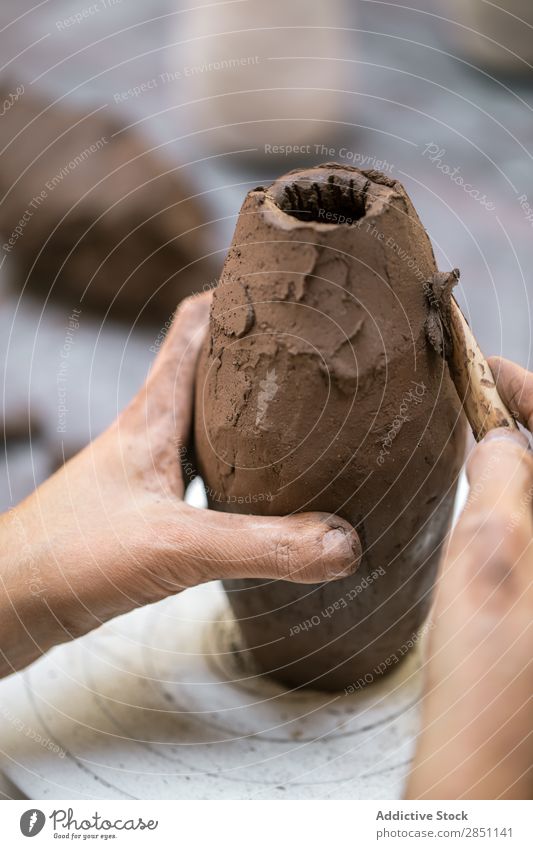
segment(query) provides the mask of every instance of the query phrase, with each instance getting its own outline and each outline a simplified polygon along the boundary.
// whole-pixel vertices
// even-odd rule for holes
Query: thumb
[[[159,538],[158,562],[161,567],[161,545],[166,547],[165,561],[178,584],[168,592],[216,579],[239,578],[261,578],[308,583],[316,583],[343,578],[352,574],[359,565],[362,554],[359,536],[353,527],[341,518],[325,513],[305,513],[284,517],[264,517],[223,513],[195,508],[181,503],[177,515]]]
[[[468,461],[467,467],[470,489],[466,504],[451,537],[443,567],[444,572],[457,573],[462,581],[471,579],[473,574],[478,581],[495,582],[518,562],[531,539],[532,529],[531,501],[533,485],[533,458],[527,446],[527,440],[520,433],[502,428],[489,432],[473,451]]]
[[[522,433],[504,428],[499,428],[489,432],[474,449],[467,462],[467,474],[470,486],[470,492],[464,512],[468,514],[480,514],[486,518],[491,511],[498,511],[500,515],[511,511],[520,504],[531,488],[533,469],[533,458],[528,448],[528,440]]]

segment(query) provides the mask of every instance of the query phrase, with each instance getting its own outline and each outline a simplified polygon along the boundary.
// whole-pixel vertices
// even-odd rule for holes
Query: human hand
[[[422,716],[422,726],[405,798],[450,799],[531,798],[532,789],[533,740],[531,724],[531,701],[533,694],[533,667],[531,663],[531,626],[533,618],[533,457],[522,434],[501,429],[490,432],[472,452],[467,468],[470,485],[468,501],[449,542],[441,568],[434,607]],[[501,396],[523,425],[533,431],[533,374],[508,361],[495,357],[489,361]]]
[[[315,583],[350,575],[360,562],[361,550],[356,531],[343,519],[318,512],[283,518],[246,516],[197,509],[184,503],[185,483],[180,462],[187,447],[191,426],[193,390],[197,357],[207,328],[210,296],[204,295],[183,302],[143,388],[113,425],[0,521],[0,647],[3,653],[0,675],[22,667],[55,644],[81,635],[114,616],[212,579],[250,577]]]

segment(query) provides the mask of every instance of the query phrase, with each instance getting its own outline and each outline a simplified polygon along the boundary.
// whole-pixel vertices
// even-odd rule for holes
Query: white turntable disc
[[[117,619],[76,642],[56,648],[24,672],[6,679],[0,686],[1,722],[0,743],[5,774],[30,798],[73,799],[95,798],[184,799],[334,799],[399,798],[416,735],[421,684],[419,646],[415,648],[388,676],[351,695],[300,690],[290,691],[255,673],[239,644],[239,635],[219,584],[209,584]]]

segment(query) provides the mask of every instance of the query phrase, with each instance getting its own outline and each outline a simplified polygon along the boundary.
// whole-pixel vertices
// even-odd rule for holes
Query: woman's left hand
[[[0,674],[7,674],[27,664],[56,643],[77,637],[115,616],[206,581],[221,578],[255,577],[315,583],[350,575],[358,565],[362,551],[356,531],[344,519],[315,512],[282,518],[247,516],[196,509],[183,502],[185,484],[181,461],[186,460],[192,421],[192,401],[197,357],[208,326],[210,295],[202,295],[183,302],[144,386],[111,427],[57,472],[20,505],[0,518]]]

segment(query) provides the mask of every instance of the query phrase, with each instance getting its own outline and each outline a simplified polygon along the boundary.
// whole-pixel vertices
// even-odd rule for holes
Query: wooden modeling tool
[[[459,279],[460,273],[457,268],[450,272],[437,272],[423,285],[430,311],[426,320],[426,331],[430,344],[448,363],[450,373],[476,441],[480,441],[488,431],[501,426],[517,430],[517,424],[498,392],[491,369],[451,291]]]

